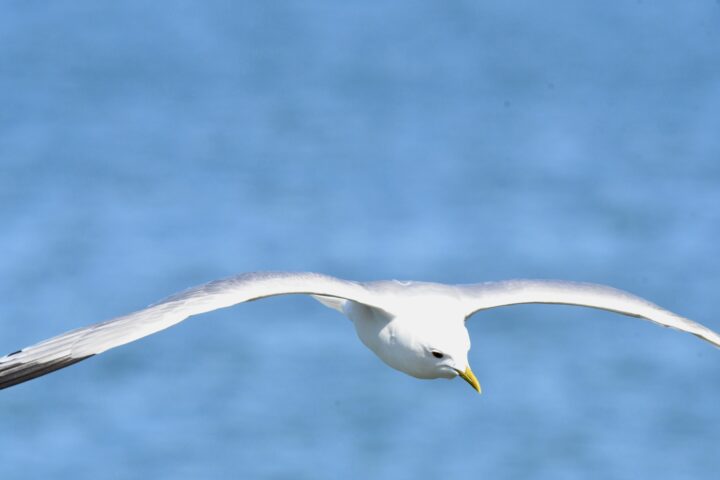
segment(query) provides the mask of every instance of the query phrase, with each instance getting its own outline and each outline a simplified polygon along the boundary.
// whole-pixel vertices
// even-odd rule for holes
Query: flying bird
[[[606,310],[651,321],[663,326],[689,332],[720,348],[720,335],[704,326],[675,314],[635,295],[610,287],[596,284],[546,280],[513,280],[461,285],[396,280],[365,282],[349,281],[318,273],[254,272],[215,281],[181,292],[139,311],[74,330],[0,357],[0,390],[18,384],[68,366],[103,352],[168,328],[192,316],[266,297],[289,294],[309,294],[325,306],[340,311],[352,321],[361,342],[392,368],[421,379],[450,378],[461,377],[480,393],[481,387],[468,362],[470,339],[465,324],[469,317],[480,311],[501,306],[532,303],[577,305]]]

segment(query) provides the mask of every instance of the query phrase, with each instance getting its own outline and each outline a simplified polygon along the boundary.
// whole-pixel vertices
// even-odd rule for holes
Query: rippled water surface
[[[720,5],[716,2],[397,2],[6,2],[0,12],[0,351],[8,352],[62,331],[135,310],[189,285],[248,270],[314,270],[354,279],[409,278],[460,283],[519,277],[558,278],[602,282],[626,289],[720,330],[720,113]],[[388,369],[359,343],[349,322],[308,298],[275,298],[210,314],[36,381],[0,392],[0,479],[31,478],[120,479],[277,478],[715,479],[720,466],[720,353],[699,340],[629,318],[571,307],[526,306],[486,311],[468,323],[474,341],[470,359],[486,393],[478,398],[462,381],[420,381]]]

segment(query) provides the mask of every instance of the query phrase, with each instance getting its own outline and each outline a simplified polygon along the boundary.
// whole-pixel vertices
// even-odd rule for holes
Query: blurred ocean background
[[[136,310],[178,290],[219,277],[252,270],[312,270],[358,280],[393,278],[464,283],[521,277],[594,281],[626,289],[719,330],[720,316],[720,5],[717,1],[673,2],[396,1],[124,2],[16,0],[0,5],[0,351],[6,353],[69,329]],[[479,397],[462,381],[419,381],[387,368],[359,343],[349,322],[308,298],[289,297],[256,302],[201,317],[44,378],[0,392],[0,478],[148,479],[247,478],[269,479],[404,478],[582,479],[716,479],[720,466],[720,353],[696,338],[609,313],[570,307],[525,306],[486,311],[469,321],[473,344],[470,359],[486,393]]]

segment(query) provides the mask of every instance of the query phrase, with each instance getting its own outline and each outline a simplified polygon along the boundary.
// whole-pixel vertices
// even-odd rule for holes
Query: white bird
[[[65,367],[95,355],[170,327],[191,316],[266,297],[287,294],[309,294],[326,306],[338,310],[351,320],[361,341],[389,366],[412,376],[425,379],[461,377],[480,393],[481,387],[467,362],[471,342],[464,322],[476,312],[500,306],[530,303],[568,304],[602,309],[649,320],[664,326],[692,333],[720,348],[720,335],[704,326],[675,314],[632,294],[603,285],[545,280],[515,280],[464,285],[396,281],[354,282],[314,273],[257,272],[215,281],[179,293],[137,312],[65,333],[0,358],[0,390]]]

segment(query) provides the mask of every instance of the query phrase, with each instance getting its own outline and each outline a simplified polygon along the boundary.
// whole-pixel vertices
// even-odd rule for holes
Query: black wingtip
[[[45,362],[31,362],[25,363],[8,361],[0,365],[0,390],[28,381],[74,364],[93,356],[92,354],[84,357],[76,358],[67,357]]]

